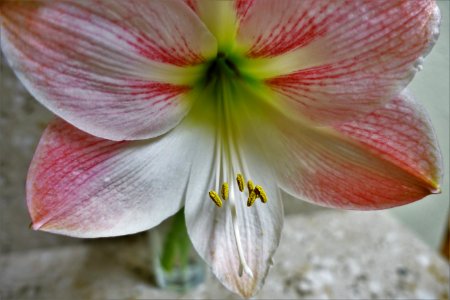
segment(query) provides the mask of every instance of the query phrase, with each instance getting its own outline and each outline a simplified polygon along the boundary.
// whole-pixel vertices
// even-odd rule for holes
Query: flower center
[[[224,80],[226,76],[228,79],[240,77],[240,73],[235,62],[234,62],[232,57],[229,57],[226,53],[222,52],[218,52],[216,58],[210,62],[207,68],[205,79],[205,84],[208,85],[216,81]]]

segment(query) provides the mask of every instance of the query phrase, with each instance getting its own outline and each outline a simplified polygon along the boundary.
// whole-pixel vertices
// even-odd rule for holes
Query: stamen
[[[211,199],[218,207],[222,207],[222,201],[219,196],[216,191],[211,190],[209,193],[209,195]]]
[[[257,194],[256,194],[255,190],[251,190],[251,193],[250,191],[249,196],[247,202],[247,206],[249,207],[253,205],[257,198]]]
[[[266,194],[263,188],[259,185],[257,185],[254,190],[258,197],[261,199],[262,203],[266,203],[268,199]]]
[[[227,200],[229,196],[229,187],[228,183],[224,182],[222,185],[221,191],[221,195],[223,200]]]
[[[238,173],[240,174],[237,174],[237,178],[236,178],[238,186],[240,191],[243,192],[244,190],[244,182],[245,182],[242,174]]]
[[[249,193],[251,193],[254,189],[255,188],[254,184],[252,180],[248,180],[247,185]]]

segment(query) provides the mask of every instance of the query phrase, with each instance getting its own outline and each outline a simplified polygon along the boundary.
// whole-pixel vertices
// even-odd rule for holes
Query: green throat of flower
[[[208,65],[206,71],[204,84],[207,85],[211,84],[213,82],[224,80],[235,77],[237,78],[241,77],[240,72],[233,57],[228,57],[226,53],[222,52],[218,52],[217,57],[207,64]]]

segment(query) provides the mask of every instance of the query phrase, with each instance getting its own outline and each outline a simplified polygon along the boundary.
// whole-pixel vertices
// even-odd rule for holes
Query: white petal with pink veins
[[[417,1],[404,0],[400,1],[381,0],[377,1],[324,1],[302,0],[283,1],[260,0],[249,2],[237,1],[237,10],[240,21],[238,36],[238,41],[247,47],[247,55],[258,60],[267,61],[265,67],[258,63],[256,68],[248,67],[252,74],[263,76],[278,95],[300,115],[324,124],[338,124],[368,112],[383,104],[403,90],[417,71],[424,55],[429,52],[437,38],[440,15],[436,4],[433,0]]]
[[[129,234],[149,229],[175,213],[183,206],[185,192],[193,155],[197,151],[196,144],[197,138],[192,135],[190,129],[182,124],[172,131],[160,137],[145,141],[115,142],[94,137],[79,130],[60,119],[49,125],[42,137],[33,159],[27,179],[27,199],[29,211],[33,222],[33,228],[76,237],[99,237]]]
[[[393,99],[383,107],[354,121],[346,123],[336,128],[314,128],[307,124],[291,122],[283,118],[278,119],[278,128],[267,127],[264,135],[273,137],[268,146],[277,155],[273,155],[280,180],[280,186],[300,199],[327,206],[350,209],[381,209],[406,204],[420,199],[432,193],[439,192],[439,185],[441,180],[442,166],[441,154],[429,119],[421,107],[408,96],[402,95]]]
[[[191,101],[183,96],[189,90],[189,86],[201,74],[198,65],[216,53],[216,41],[199,19],[184,3],[173,1],[92,1],[69,2],[50,1],[42,3],[30,2],[20,3],[12,2],[2,5],[2,48],[8,60],[20,79],[36,98],[49,109],[75,126],[96,136],[115,140],[147,138],[157,136],[172,128],[183,118],[190,108]]]

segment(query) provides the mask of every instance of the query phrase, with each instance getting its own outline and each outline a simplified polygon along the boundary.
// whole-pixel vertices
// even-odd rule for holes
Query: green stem
[[[179,267],[183,269],[187,266],[190,250],[190,240],[187,231],[185,223],[184,210],[182,209],[172,217],[172,218],[169,230],[165,238],[164,243],[163,249],[161,255],[161,265],[165,271],[171,271],[175,264],[179,264]]]

